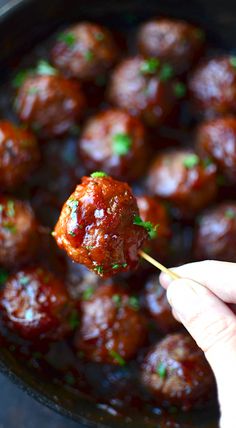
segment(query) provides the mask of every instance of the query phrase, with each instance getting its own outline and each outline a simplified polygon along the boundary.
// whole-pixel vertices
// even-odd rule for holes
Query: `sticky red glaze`
[[[27,268],[9,277],[4,288],[0,294],[0,305],[4,321],[8,328],[17,332],[23,337],[33,340],[42,339],[52,339],[58,340],[65,336],[71,329],[69,322],[69,315],[71,310],[71,306],[67,292],[63,283],[49,272],[41,268]]]
[[[108,70],[112,66],[116,59],[118,54],[116,46],[111,33],[105,28],[99,25],[87,22],[82,22],[71,27],[66,30],[63,35],[59,35],[58,40],[54,46],[51,53],[52,61],[56,67],[68,76],[77,78],[88,81],[91,80],[96,80],[97,77]],[[65,42],[69,38],[71,42]]]
[[[146,222],[147,221],[151,222],[154,226],[158,225],[156,238],[148,240],[145,245],[145,251],[152,254],[152,255],[162,259],[168,255],[169,245],[171,234],[170,219],[166,208],[163,202],[159,201],[153,197],[149,196],[138,196],[136,199],[141,219]]]
[[[204,34],[201,29],[184,21],[161,18],[151,20],[143,24],[140,28],[137,36],[139,49],[144,56],[151,57],[155,57],[172,65],[176,73],[181,73],[186,72],[199,57],[203,50],[204,38]]]
[[[89,119],[83,130],[79,146],[82,159],[85,166],[89,172],[100,170],[112,175],[115,178],[123,180],[133,180],[138,178],[145,173],[145,168],[147,164],[149,150],[144,127],[140,120],[131,116],[128,112],[116,109],[111,109],[100,113]],[[118,154],[116,150],[115,139],[120,135],[130,139],[130,146],[125,154]]]
[[[181,324],[173,317],[171,308],[166,297],[166,292],[161,286],[158,279],[157,275],[152,275],[154,276],[149,277],[145,285],[143,294],[143,298],[144,306],[155,322],[156,327],[160,332],[165,334],[177,331],[181,329]]]
[[[216,195],[217,190],[216,177],[216,168],[215,164],[205,165],[203,161],[199,158],[198,162],[195,166],[188,168],[185,165],[186,159],[194,154],[191,150],[173,150],[159,154],[154,161],[149,171],[147,182],[150,193],[169,201],[176,205],[184,216],[188,216],[199,211],[213,201]]]
[[[37,76],[28,77],[20,88],[18,94],[16,101],[16,108],[19,118],[37,132],[43,137],[52,137],[62,135],[75,125],[82,115],[85,104],[85,99],[78,82],[70,80],[58,75],[35,75]]]
[[[236,112],[236,68],[230,61],[230,57],[224,56],[207,60],[194,71],[190,79],[189,86],[193,102],[195,103],[197,110],[200,114],[204,114],[211,117],[217,114],[224,114]]]
[[[136,268],[139,260],[138,251],[148,236],[146,230],[142,227],[133,224],[135,216],[139,215],[136,201],[129,186],[125,183],[114,180],[110,177],[106,176],[101,178],[83,177],[82,184],[78,185],[75,191],[64,205],[54,233],[58,245],[65,250],[71,259],[78,263],[84,264],[89,269],[94,271],[102,277],[109,277],[119,272]],[[74,209],[69,206],[74,204]]]
[[[0,265],[7,267],[14,267],[32,259],[38,244],[38,225],[31,207],[25,202],[17,200],[12,198],[0,197]]]
[[[210,397],[212,397],[212,393],[214,386],[214,377],[209,365],[206,360],[203,353],[197,346],[191,337],[183,333],[169,335],[151,349],[147,355],[142,368],[142,378],[145,385],[151,392],[159,405],[173,405],[179,407],[183,410],[188,410],[191,408],[207,405]],[[158,372],[160,368],[164,369],[161,375]]]
[[[215,259],[236,262],[236,255],[235,251],[236,245],[236,202],[224,202],[220,204],[202,214],[197,226],[195,235],[194,246],[194,254],[197,259]]]
[[[145,61],[143,57],[136,57],[128,58],[119,64],[111,76],[110,86],[108,88],[108,94],[110,101],[116,106],[128,110],[132,115],[140,117],[149,125],[152,126],[158,125],[163,122],[171,111],[175,103],[175,98],[173,94],[173,89],[170,81],[161,80],[158,76],[158,70],[153,73],[142,73],[142,68]]]
[[[75,346],[84,352],[87,359],[94,361],[106,363],[119,364],[119,360],[114,356],[114,352],[126,361],[134,356],[145,341],[146,337],[146,323],[140,310],[133,307],[131,303],[130,296],[120,287],[116,285],[101,285],[89,299],[82,302],[81,326],[78,331],[75,338]]]
[[[38,146],[33,134],[25,129],[18,127],[11,123],[5,120],[0,122],[0,189],[4,190],[17,187],[27,179],[30,174],[36,167],[40,156]]]
[[[229,117],[219,118],[204,122],[198,128],[196,136],[197,144],[197,149],[202,156],[210,156],[218,166],[220,171],[227,176],[230,181],[234,183],[236,182],[236,117],[232,116],[227,116]]]

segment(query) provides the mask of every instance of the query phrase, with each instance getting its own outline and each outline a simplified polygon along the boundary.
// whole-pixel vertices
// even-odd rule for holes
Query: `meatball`
[[[78,82],[69,80],[57,74],[55,75],[36,75],[27,77],[22,85],[19,89],[16,101],[16,109],[20,120],[27,124],[42,137],[49,138],[62,135],[75,125],[82,115],[85,103],[84,97]]]
[[[193,407],[198,407],[207,403],[213,397],[214,389],[214,377],[212,372],[203,353],[190,336],[184,333],[178,333],[169,335],[151,349],[147,355],[143,364],[142,371],[142,375],[143,383],[152,394],[158,404],[166,406],[173,405],[179,407],[183,410],[188,410]]]
[[[138,56],[137,57],[129,58],[120,63],[112,74],[110,85],[108,89],[108,96],[111,102],[116,106],[128,110],[132,115],[141,117],[148,125],[153,126],[161,124],[169,114],[174,106],[175,100],[173,88],[169,81],[172,76],[172,68],[166,64],[161,65],[157,59],[153,58],[145,59]]]
[[[31,172],[35,169],[39,159],[39,151],[37,143],[33,135],[28,131],[22,128],[16,126],[8,121],[2,120],[0,123],[0,186],[3,190],[15,188],[28,178]]]
[[[49,272],[41,268],[26,268],[9,277],[4,288],[0,293],[0,306],[5,324],[12,330],[19,333],[23,337],[29,339],[60,339],[70,331],[70,307],[69,298],[65,287],[63,283]]]
[[[171,235],[170,219],[166,208],[163,202],[159,201],[151,196],[138,196],[136,199],[141,219],[145,222],[150,222],[154,225],[158,226],[155,234],[155,230],[152,237],[147,242],[144,250],[156,257],[163,259],[167,256],[169,247],[169,243]]]
[[[196,154],[189,150],[181,149],[183,150],[172,150],[159,154],[154,161],[150,169],[148,177],[148,187],[151,193],[173,203],[180,211],[181,215],[188,217],[197,212],[213,201],[217,193],[216,172],[216,166],[207,159],[201,159]]]
[[[139,309],[138,300],[135,296],[129,296],[120,286],[114,285],[101,285],[91,296],[82,302],[81,315],[81,323],[75,338],[75,347],[79,350],[84,352],[86,358],[92,361],[122,365],[136,354],[140,347],[144,342],[146,338],[146,323],[144,318]]]
[[[129,186],[125,183],[120,182],[115,180],[101,172],[97,172],[88,177],[83,177],[81,184],[76,187],[75,191],[69,198],[64,205],[59,219],[55,228],[54,235],[58,245],[65,250],[71,259],[78,263],[84,264],[88,269],[92,270],[102,277],[108,277],[121,271],[125,271],[137,267],[139,259],[138,255],[138,251],[148,236],[146,229],[138,224],[138,210],[136,201]]]
[[[33,257],[35,251],[38,244],[38,225],[33,212],[29,205],[25,202],[5,197],[0,197],[0,265],[7,267],[13,267],[21,264],[29,260]]]
[[[227,117],[214,119],[202,123],[198,128],[196,137],[197,143],[197,148],[200,154],[204,156],[209,156],[216,163],[220,170],[231,182],[236,183],[236,117],[229,116]]]
[[[64,32],[58,35],[58,39],[51,52],[52,61],[55,66],[69,77],[79,78],[84,81],[96,80],[99,74],[101,75],[105,72],[112,66],[116,59],[118,54],[116,45],[109,30],[97,24],[86,22],[82,22],[69,28]]]
[[[155,322],[156,327],[160,332],[165,334],[180,330],[182,325],[173,317],[171,308],[169,304],[166,296],[166,292],[161,286],[156,275],[152,275],[154,276],[149,277],[145,285],[145,288],[143,294],[143,300],[144,306],[148,312]]]
[[[194,243],[194,254],[197,259],[215,259],[236,262],[236,254],[235,250],[236,244],[236,202],[224,202],[206,211],[199,220],[196,229]]]
[[[146,139],[144,127],[138,118],[134,118],[127,112],[118,109],[114,109],[99,113],[88,121],[83,130],[80,142],[80,153],[85,166],[89,172],[96,170],[103,170],[107,173],[118,179],[133,180],[138,178],[145,172],[148,156],[148,147]]]
[[[189,69],[197,58],[198,59],[203,50],[204,32],[199,28],[184,21],[162,18],[151,20],[143,24],[139,30],[138,35],[138,44],[141,54],[148,57],[154,57],[167,62],[172,65],[176,73],[180,74],[189,70]]]
[[[236,58],[224,56],[222,57],[214,58],[203,63],[194,71],[190,79],[189,87],[192,99],[199,111],[208,117],[212,117],[218,114],[236,113]]]

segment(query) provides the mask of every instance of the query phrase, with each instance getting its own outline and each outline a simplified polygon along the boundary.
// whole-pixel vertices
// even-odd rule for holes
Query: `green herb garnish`
[[[117,263],[112,265],[112,269],[117,270],[115,269],[126,268],[127,267],[127,263],[125,263],[119,264]]]
[[[7,271],[6,271],[2,269],[0,269],[0,286],[4,284],[5,284],[5,283],[7,280],[9,275],[8,275]]]
[[[126,361],[122,358],[122,356],[115,351],[113,350],[109,350],[109,353],[112,358],[121,366],[125,366],[126,365]]]
[[[76,235],[76,233],[72,230],[68,232],[70,236],[75,237]]]
[[[181,82],[177,82],[174,86],[174,93],[177,98],[183,98],[186,94],[186,86],[185,84]]]
[[[79,204],[80,203],[76,200],[72,198],[70,198],[67,202],[67,204],[73,211],[76,210]]]
[[[132,141],[131,137],[127,134],[121,133],[116,133],[112,138],[112,144],[113,152],[118,155],[121,156],[126,155],[129,151],[132,145]]]
[[[36,69],[36,73],[40,75],[57,75],[58,73],[59,72],[46,61],[44,60],[40,60],[37,65]]]
[[[82,295],[82,300],[86,300],[85,301],[90,299],[94,293],[94,291],[95,291],[93,287],[89,286],[91,287],[87,287],[86,290],[85,289]]]
[[[156,371],[157,375],[158,374],[161,379],[164,379],[166,376],[167,372],[166,365],[162,362],[157,366]]]
[[[8,200],[7,205],[7,215],[10,217],[14,217],[15,213],[15,210],[14,201],[10,200]]]
[[[130,296],[128,302],[130,307],[135,310],[138,311],[140,308],[140,303],[138,297],[134,296]]]
[[[147,231],[150,239],[153,239],[157,237],[157,229],[158,225],[155,225],[155,226],[149,221],[144,221],[140,218],[141,217],[136,215],[134,218],[133,224],[139,226],[144,227]]]
[[[120,295],[118,294],[114,294],[112,297],[112,301],[115,303],[116,307],[120,307],[121,303],[122,300]]]
[[[102,275],[104,270],[103,267],[104,266],[96,266],[95,265],[94,270],[97,274]]]
[[[184,166],[189,169],[190,169],[198,165],[200,160],[198,156],[199,155],[194,154],[190,154],[188,155],[187,155],[183,161]]]
[[[10,233],[15,234],[17,233],[17,230],[16,225],[10,222],[3,222],[3,228],[9,231]]]
[[[91,62],[94,58],[94,54],[91,50],[87,50],[84,54],[84,57],[87,61]]]
[[[234,219],[236,218],[236,214],[235,210],[231,209],[233,208],[230,208],[226,209],[226,210],[224,214],[225,216],[226,217],[230,219]]]
[[[93,178],[101,178],[109,176],[104,172],[102,171],[98,171],[96,172],[95,172],[89,175]]]
[[[19,279],[19,283],[22,285],[28,285],[30,281],[30,278],[27,276],[23,276]]]
[[[27,92],[29,95],[33,95],[39,92],[39,88],[34,86],[32,87],[30,87]]]
[[[173,67],[167,63],[162,65],[159,75],[160,80],[162,81],[166,81],[173,77],[174,73]]]
[[[230,64],[234,67],[236,68],[236,56],[231,56],[229,60]]]
[[[72,48],[76,43],[76,38],[74,34],[70,32],[59,33],[57,40],[64,43],[70,48]]]
[[[18,88],[20,88],[23,84],[29,75],[33,74],[33,70],[31,69],[27,69],[29,70],[22,70],[17,73],[13,79],[12,82],[13,87]]]
[[[94,32],[95,39],[98,41],[103,41],[105,37],[103,33],[101,32],[96,32],[95,34]]]
[[[74,311],[71,312],[69,319],[69,324],[72,330],[76,329],[78,326],[80,322],[79,319],[78,312],[74,310]]]
[[[202,160],[203,164],[204,167],[206,168],[214,163],[212,159],[208,157],[207,157]]]
[[[140,69],[141,73],[146,74],[152,74],[156,73],[158,68],[160,65],[160,61],[156,58],[151,58],[144,60],[141,65]]]

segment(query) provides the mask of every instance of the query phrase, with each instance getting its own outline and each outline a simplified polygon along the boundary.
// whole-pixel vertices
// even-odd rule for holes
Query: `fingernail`
[[[169,287],[169,286],[173,280],[170,276],[165,273],[161,273],[159,277],[159,280],[162,286],[165,288]]]
[[[197,288],[191,281],[187,280],[177,280],[167,288],[167,297],[168,301],[173,309],[178,318],[182,321],[189,319],[192,315],[192,313],[196,311],[196,307],[201,303],[201,298],[198,293]]]

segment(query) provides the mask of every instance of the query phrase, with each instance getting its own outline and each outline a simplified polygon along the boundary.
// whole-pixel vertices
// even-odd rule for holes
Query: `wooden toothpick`
[[[154,266],[171,277],[174,280],[182,278],[174,272],[167,268],[159,262],[153,258],[149,255],[144,252],[145,251],[140,250],[139,253],[140,256]]]

